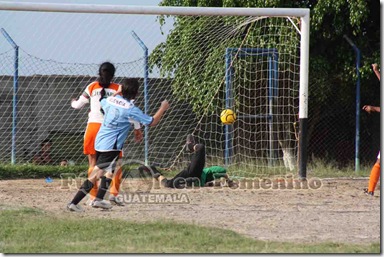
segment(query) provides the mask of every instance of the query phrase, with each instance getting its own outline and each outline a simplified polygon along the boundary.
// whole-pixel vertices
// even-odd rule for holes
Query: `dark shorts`
[[[111,172],[113,173],[116,167],[117,161],[119,157],[121,151],[116,151],[100,152],[96,151],[96,166],[100,168],[107,172]]]

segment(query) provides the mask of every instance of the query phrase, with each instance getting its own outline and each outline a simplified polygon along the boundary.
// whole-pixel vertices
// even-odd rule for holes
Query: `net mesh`
[[[249,176],[268,173],[283,174],[296,170],[297,152],[298,148],[296,128],[298,117],[300,34],[297,29],[300,25],[298,19],[287,17],[195,16],[127,15],[58,13],[7,12],[1,11],[3,17],[20,16],[18,24],[21,29],[15,31],[10,19],[2,25],[20,47],[19,57],[16,123],[13,122],[14,52],[4,38],[0,39],[0,46],[7,50],[0,54],[1,108],[0,144],[1,162],[11,161],[12,145],[12,136],[15,136],[16,163],[32,162],[41,149],[41,142],[47,139],[52,140],[51,155],[54,165],[65,159],[78,163],[87,163],[87,158],[82,153],[82,144],[87,121],[87,107],[77,111],[70,107],[70,99],[78,97],[89,83],[95,80],[99,65],[103,61],[112,61],[117,69],[114,81],[120,83],[124,77],[137,77],[142,85],[135,105],[144,110],[144,100],[148,99],[148,114],[153,115],[163,99],[167,99],[171,106],[158,126],[149,128],[147,136],[148,150],[144,148],[144,143],[134,144],[132,134],[128,138],[124,150],[126,158],[144,161],[147,151],[148,163],[179,170],[188,162],[189,156],[183,149],[187,134],[194,134],[196,141],[206,144],[207,165],[226,165],[234,175]],[[149,50],[147,97],[144,96],[144,78],[146,60],[140,44],[132,35],[132,31],[136,32]],[[233,109],[238,117],[234,125],[223,125],[220,120],[220,112],[227,108]],[[32,26],[39,32],[37,37],[29,37],[28,30]],[[60,27],[58,21],[66,21],[66,27]]]

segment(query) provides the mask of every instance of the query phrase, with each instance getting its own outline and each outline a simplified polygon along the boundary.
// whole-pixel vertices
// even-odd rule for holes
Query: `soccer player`
[[[123,145],[131,129],[131,119],[146,125],[155,126],[159,123],[165,111],[170,107],[166,100],[162,102],[160,107],[153,117],[144,114],[139,108],[134,105],[133,101],[138,93],[139,85],[138,80],[133,78],[123,80],[122,89],[122,96],[118,95],[107,98],[102,97],[101,102],[101,106],[105,113],[104,120],[97,135],[95,144],[96,154],[96,164],[91,176],[85,181],[71,202],[66,207],[71,211],[81,212],[82,208],[78,204],[91,190],[98,180],[101,179],[100,185],[95,199],[91,207],[107,209],[111,208],[111,204],[103,200],[110,183],[116,166],[116,162],[123,147]]]
[[[96,159],[95,140],[104,118],[102,111],[101,113],[100,99],[101,95],[110,96],[117,92],[120,85],[111,82],[114,76],[116,70],[113,64],[109,62],[103,62],[99,68],[99,77],[96,81],[89,84],[81,96],[77,99],[72,99],[71,106],[76,109],[80,109],[87,104],[90,104],[90,111],[88,115],[88,122],[84,137],[84,146],[83,150],[84,154],[88,156],[89,165],[88,172],[89,177],[96,163]],[[113,178],[111,187],[109,200],[113,203],[119,205],[123,205],[123,203],[119,201],[117,196],[119,191],[122,175],[122,170],[120,166]],[[135,129],[135,134],[139,139],[141,131],[139,122],[133,122]],[[93,188],[90,193],[90,200],[93,200],[96,196],[98,189],[95,183]],[[122,157],[121,153],[120,159]]]
[[[226,169],[220,166],[216,166],[208,167],[204,168],[205,164],[205,144],[196,144],[194,139],[192,135],[188,135],[187,138],[185,148],[188,152],[193,153],[192,159],[188,166],[174,177],[172,179],[168,179],[161,175],[161,173],[157,170],[155,166],[150,166],[150,168],[143,166],[139,167],[139,170],[142,171],[151,172],[153,177],[159,181],[164,187],[177,188],[185,188],[186,186],[190,186],[195,182],[199,182],[199,186],[210,186],[214,185],[213,180],[219,178],[223,177],[227,179],[228,186],[233,186],[234,184],[229,178],[226,173]]]
[[[375,163],[371,170],[370,177],[367,189],[364,189],[365,194],[372,196],[374,195],[374,192],[377,184],[379,180],[381,171],[380,162],[380,152],[379,152]],[[380,112],[380,107],[365,105],[364,107],[363,105],[363,110],[367,111],[368,113],[375,112]],[[374,72],[379,80],[380,82],[380,72],[378,68],[377,64],[372,64],[372,67]]]

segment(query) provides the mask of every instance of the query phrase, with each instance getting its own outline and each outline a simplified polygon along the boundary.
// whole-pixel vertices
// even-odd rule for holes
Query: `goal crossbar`
[[[19,11],[55,12],[87,13],[121,14],[141,14],[156,15],[160,14],[167,15],[203,15],[210,16],[264,16],[283,17],[287,16],[292,17],[292,16],[301,17],[309,16],[309,9],[301,8],[294,9],[288,8],[228,8],[206,7],[203,8],[199,7],[173,7],[151,6],[134,6],[112,5],[79,4],[68,4],[46,3],[30,3],[26,2],[22,3],[0,1],[0,10]]]

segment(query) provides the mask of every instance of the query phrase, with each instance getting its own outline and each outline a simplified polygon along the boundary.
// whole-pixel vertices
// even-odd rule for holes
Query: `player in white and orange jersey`
[[[380,160],[380,152],[379,152],[375,163],[371,170],[370,175],[368,186],[368,188],[364,189],[364,192],[368,195],[373,196],[377,184],[380,178],[381,171]],[[365,105],[362,109],[369,113],[374,112],[380,112],[380,108],[379,106],[375,106]],[[375,62],[375,64],[372,64],[372,68],[379,81],[380,81],[381,76],[380,75],[380,69],[379,71],[378,66]]]
[[[100,102],[100,98],[110,96],[117,92],[119,88],[119,84],[113,83],[111,82],[115,73],[115,68],[113,64],[109,62],[103,62],[99,68],[99,78],[95,81],[89,84],[85,89],[82,95],[77,99],[72,99],[71,106],[76,109],[80,109],[87,104],[90,104],[90,110],[88,116],[88,122],[84,137],[84,154],[88,155],[89,166],[88,171],[88,176],[91,174],[96,164],[95,140],[98,132],[104,119],[104,115],[102,112]],[[110,192],[110,201],[118,205],[123,205],[123,203],[119,201],[117,197],[121,183],[122,171],[121,166],[113,177]],[[90,193],[90,199],[93,200],[96,196],[98,189],[96,183]],[[132,121],[135,129],[135,134],[141,134],[140,123]],[[123,156],[120,153],[120,158]]]

